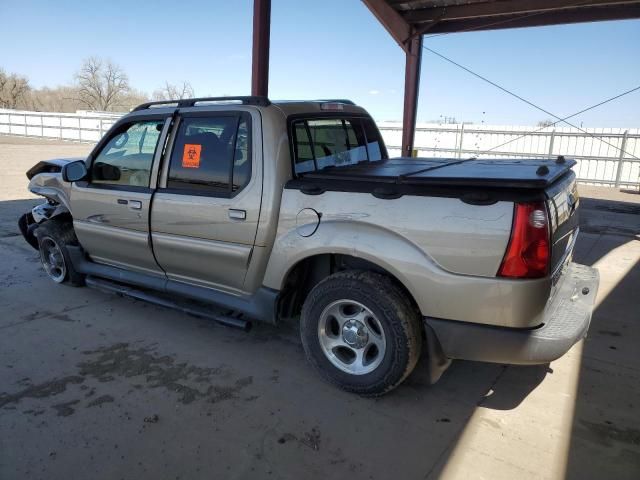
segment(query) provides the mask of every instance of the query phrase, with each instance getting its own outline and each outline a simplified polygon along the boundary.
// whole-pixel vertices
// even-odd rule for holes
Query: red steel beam
[[[268,96],[269,62],[270,27],[271,7],[271,0],[254,0],[253,21],[252,67],[252,73],[251,94],[255,96]]]
[[[551,16],[567,10],[578,10],[582,12],[588,10],[603,9],[611,7],[619,7],[623,9],[639,3],[635,0],[513,0],[502,2],[498,1],[477,3],[451,4],[446,7],[434,8],[425,8],[410,10],[403,13],[405,20],[410,23],[415,23],[427,21],[442,20],[446,21],[455,20],[476,19],[486,17],[496,20],[496,17],[514,15],[540,13],[547,13]]]
[[[491,20],[487,17],[462,20],[440,21],[434,25],[428,23],[419,25],[430,25],[429,34],[465,31],[473,31],[529,27],[602,21],[640,18],[640,3],[635,5],[607,7],[578,10],[574,10],[517,16],[504,16],[496,20]]]
[[[402,16],[384,0],[362,0],[365,5],[373,14],[405,52],[408,52],[408,41],[412,32],[410,26]]]
[[[420,74],[423,48],[422,47],[422,36],[420,35],[413,38],[408,45],[406,56],[404,98],[403,127],[402,142],[402,156],[411,157],[413,148],[415,133],[417,113],[417,105],[419,89]]]

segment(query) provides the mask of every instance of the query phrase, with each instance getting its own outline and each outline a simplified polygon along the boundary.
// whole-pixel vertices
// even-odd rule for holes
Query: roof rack
[[[192,107],[199,103],[210,103],[218,102],[222,103],[227,102],[239,102],[244,105],[252,105],[267,106],[271,103],[267,97],[259,96],[227,96],[223,97],[206,97],[182,99],[158,101],[144,103],[134,108],[132,111],[138,111],[160,106],[164,105],[169,106],[174,106],[178,108]]]
[[[354,105],[356,104],[352,101],[348,99],[320,99],[316,100],[311,100],[316,102],[331,103],[329,102],[337,103],[341,103],[350,105]]]

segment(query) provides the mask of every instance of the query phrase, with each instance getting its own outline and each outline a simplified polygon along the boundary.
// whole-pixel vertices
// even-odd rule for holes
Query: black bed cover
[[[542,190],[549,186],[565,174],[577,163],[573,160],[560,157],[556,159],[468,159],[464,160],[447,158],[416,158],[400,157],[377,162],[365,163],[351,166],[326,168],[317,172],[304,173],[303,178],[310,180],[344,180],[406,185],[462,186]]]

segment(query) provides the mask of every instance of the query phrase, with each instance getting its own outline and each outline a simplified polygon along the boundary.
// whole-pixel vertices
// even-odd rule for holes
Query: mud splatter
[[[42,319],[53,319],[66,322],[74,322],[77,320],[74,320],[64,313],[55,313],[48,311],[36,311],[29,314],[22,316],[19,320],[26,322]]]
[[[11,403],[16,403],[25,398],[45,398],[59,394],[65,391],[69,384],[79,384],[84,382],[84,377],[75,375],[61,378],[57,378],[50,381],[30,386],[16,393],[12,394],[4,393],[0,394],[0,408]]]
[[[223,366],[214,368],[197,367],[184,362],[178,363],[170,356],[160,356],[156,354],[149,348],[132,348],[126,343],[120,343],[111,346],[83,352],[86,355],[98,357],[79,363],[80,375],[93,377],[100,382],[109,382],[118,377],[128,378],[142,376],[145,380],[145,387],[152,388],[162,388],[179,394],[179,403],[188,404],[200,399],[207,399],[212,403],[237,398],[240,391],[252,383],[252,377],[241,378],[231,385],[211,385],[213,378],[220,375],[228,373]],[[199,388],[200,384],[210,384],[205,388]]]
[[[75,413],[74,405],[78,404],[81,400],[74,400],[62,403],[54,405],[51,407],[57,411],[57,416],[62,416],[64,417],[69,416]]]
[[[216,385],[210,387],[207,393],[210,403],[217,403],[221,401],[232,399],[237,399],[240,392],[242,390],[247,386],[253,383],[253,377],[249,376],[238,380],[233,384],[229,386],[222,386]]]
[[[109,403],[114,402],[114,398],[110,395],[103,395],[91,401],[87,404],[87,408],[98,406],[100,406],[105,403]]]
[[[318,451],[320,447],[320,443],[321,437],[320,431],[318,427],[313,427],[310,432],[305,432],[302,437],[298,437],[290,433],[285,433],[276,441],[280,444],[285,444],[291,441],[296,441],[301,444],[313,450]]]

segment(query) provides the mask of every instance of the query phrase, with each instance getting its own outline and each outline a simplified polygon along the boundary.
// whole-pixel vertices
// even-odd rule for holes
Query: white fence
[[[554,158],[561,155],[577,160],[577,165],[573,168],[580,182],[638,189],[640,182],[640,129],[608,128],[590,128],[578,129],[566,127],[548,127],[544,128],[527,126],[495,126],[460,124],[445,125],[431,124],[420,124],[416,129],[414,148],[418,150],[418,156],[426,157],[479,158]],[[401,136],[401,124],[394,122],[378,122],[379,126],[391,156],[400,154]]]
[[[0,134],[4,134],[35,137],[56,138],[58,139],[96,143],[123,114],[96,112],[56,113],[23,111],[0,109]]]
[[[462,124],[441,125],[437,124],[419,124],[416,129],[415,144],[419,156],[462,158],[476,156],[480,158],[553,158],[560,155],[575,159],[578,163],[574,170],[579,180],[585,183],[638,189],[640,184],[640,129],[606,128],[586,128],[582,130],[565,127],[498,126]],[[0,134],[53,138],[83,142],[97,142],[121,114],[90,112],[79,112],[75,114],[32,112],[0,109]],[[379,122],[378,124],[391,156],[400,155],[401,133],[401,124],[397,122]]]

